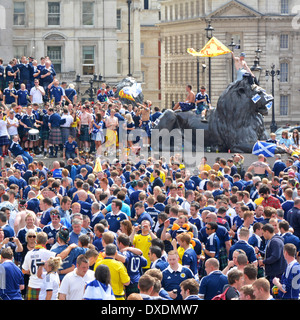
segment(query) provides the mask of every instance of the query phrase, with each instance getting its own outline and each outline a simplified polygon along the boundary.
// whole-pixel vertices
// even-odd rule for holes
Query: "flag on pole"
[[[265,156],[266,157],[274,157],[275,154],[276,144],[264,142],[263,141],[259,141],[255,143],[252,150],[252,154],[257,155],[261,154]]]
[[[223,43],[216,38],[214,37],[213,36],[199,52],[198,52],[192,48],[188,48],[187,51],[190,54],[194,56],[205,57],[213,57],[229,53],[231,52]]]

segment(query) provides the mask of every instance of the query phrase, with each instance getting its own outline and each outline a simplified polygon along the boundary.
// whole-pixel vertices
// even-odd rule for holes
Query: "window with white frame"
[[[24,26],[25,24],[25,2],[14,2],[14,8],[13,21],[13,25],[16,26]]]
[[[289,100],[289,96],[287,95],[280,95],[280,115],[283,116],[287,116],[288,114]]]
[[[281,14],[288,14],[289,12],[289,0],[281,0]]]
[[[288,46],[289,39],[288,34],[281,34],[280,37],[280,49],[288,49],[289,45]]]
[[[48,25],[60,25],[60,2],[48,2]]]
[[[288,68],[288,63],[284,62],[282,63],[280,63],[280,82],[288,82],[289,71]]]
[[[93,46],[83,46],[82,49],[82,61],[83,71],[83,75],[93,75],[95,71],[95,47]]]
[[[47,57],[48,55],[50,59],[56,72],[57,73],[61,73],[62,69],[62,47],[60,46],[48,46],[47,49]]]
[[[121,30],[122,26],[122,16],[121,9],[117,9],[116,16],[116,21],[117,27],[116,25],[117,29],[117,30]]]
[[[93,26],[94,24],[94,2],[84,1],[82,4],[82,24],[86,26]]]

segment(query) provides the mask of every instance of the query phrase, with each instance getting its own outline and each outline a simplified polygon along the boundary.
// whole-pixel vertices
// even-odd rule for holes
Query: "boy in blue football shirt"
[[[72,158],[73,160],[76,156],[79,157],[79,152],[78,145],[73,136],[70,135],[64,145],[63,152],[63,159],[67,159]]]

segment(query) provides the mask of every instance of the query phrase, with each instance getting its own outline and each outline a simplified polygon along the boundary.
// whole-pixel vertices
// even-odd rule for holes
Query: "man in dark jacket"
[[[281,236],[275,234],[274,228],[271,224],[267,223],[262,227],[263,231],[263,237],[268,240],[267,245],[265,251],[265,255],[264,259],[259,261],[260,266],[265,265],[265,274],[271,285],[272,285],[272,281],[274,277],[280,278],[287,266],[286,262],[284,258],[283,253],[284,242]]]
[[[287,220],[292,228],[294,229],[294,235],[300,238],[300,198],[295,198],[294,203],[294,207],[288,211],[287,216]]]

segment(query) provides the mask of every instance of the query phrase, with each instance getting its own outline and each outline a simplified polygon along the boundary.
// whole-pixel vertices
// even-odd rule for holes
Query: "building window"
[[[145,47],[143,42],[140,43],[141,51],[141,56],[144,56],[144,51]]]
[[[281,0],[281,14],[288,14],[289,12],[289,0]]]
[[[280,82],[288,82],[288,63],[281,63],[280,66]]]
[[[149,9],[149,0],[144,0],[144,9],[147,9],[145,10]]]
[[[58,2],[49,2],[48,5],[48,25],[60,25],[60,3]]]
[[[82,5],[82,24],[86,26],[93,26],[94,24],[94,2],[83,2]]]
[[[83,67],[83,75],[93,75],[95,71],[95,50],[94,46],[83,46],[82,49],[82,55],[83,59],[82,63]]]
[[[119,48],[117,50],[117,74],[121,74],[122,72],[122,50],[123,49]]]
[[[25,2],[14,2],[14,11],[13,22],[14,26],[24,26],[25,24]]]
[[[174,9],[175,13],[174,11],[175,16],[174,19],[177,20],[178,20],[178,13],[179,9],[178,8],[178,4],[176,4],[174,5]]]
[[[194,2],[190,2],[190,7],[191,17],[193,17],[195,12],[194,7]]]
[[[189,17],[189,4],[187,1],[185,4],[185,18],[188,19]]]
[[[47,54],[49,57],[53,65],[56,72],[57,73],[61,73],[62,67],[62,47],[60,46],[48,46],[47,49]]]
[[[121,30],[121,25],[122,27],[121,20],[122,22],[121,18],[122,19],[121,13],[121,9],[117,9],[116,17],[117,29],[117,30]]]
[[[281,34],[280,37],[280,48],[283,49],[288,49],[288,34]]]
[[[142,79],[142,83],[145,83],[145,71],[141,71]]]
[[[14,46],[14,57],[18,59],[21,59],[22,56],[27,56],[27,47],[25,46]]]
[[[287,116],[288,114],[288,108],[289,100],[287,95],[280,95],[280,115],[283,116]]]

